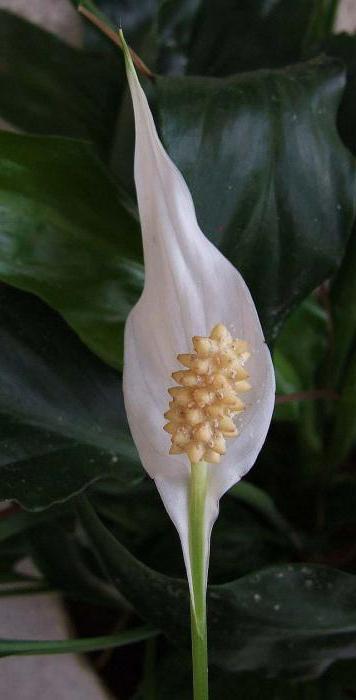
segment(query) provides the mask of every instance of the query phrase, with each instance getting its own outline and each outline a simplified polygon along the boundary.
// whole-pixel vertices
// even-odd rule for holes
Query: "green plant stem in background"
[[[208,665],[207,642],[206,599],[206,574],[205,570],[206,562],[205,511],[207,484],[207,466],[204,461],[191,465],[191,472],[189,502],[189,540],[193,593],[191,603],[191,628],[194,700],[208,700]]]
[[[157,636],[157,631],[148,626],[143,626],[123,631],[117,634],[106,636],[84,638],[80,639],[52,640],[22,640],[0,639],[0,657],[14,655],[43,655],[75,653],[85,653],[105,649],[115,648],[143,641]]]
[[[341,0],[315,0],[314,6],[314,10],[311,14],[309,24],[306,30],[302,46],[303,53],[308,57],[308,52],[314,46],[323,41],[332,33],[334,27],[337,11]]]

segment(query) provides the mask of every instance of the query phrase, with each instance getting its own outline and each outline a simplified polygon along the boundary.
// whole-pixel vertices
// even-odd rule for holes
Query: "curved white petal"
[[[217,515],[219,498],[252,467],[265,439],[273,411],[275,386],[273,366],[251,295],[240,274],[207,239],[199,228],[191,195],[181,174],[168,156],[159,140],[147,101],[126,51],[127,72],[134,107],[136,128],[135,177],[144,248],[145,268],[145,287],[140,299],[129,315],[125,329],[124,395],[129,424],[144,467],[156,483],[166,508],[180,535],[189,579],[190,569],[188,550],[188,483],[190,468],[186,456],[169,456],[170,436],[162,430],[169,401],[168,388],[172,385],[171,372],[181,368],[176,358],[178,354],[192,351],[192,337],[196,335],[208,336],[216,323],[223,323],[234,336],[248,341],[252,353],[248,365],[252,389],[246,396],[247,408],[240,420],[240,436],[228,441],[227,451],[219,465],[209,465],[209,479],[207,513],[207,549],[213,523]]]

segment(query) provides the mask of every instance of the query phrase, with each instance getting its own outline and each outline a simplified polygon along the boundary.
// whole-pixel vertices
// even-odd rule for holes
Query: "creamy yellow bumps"
[[[164,415],[168,422],[163,428],[171,435],[172,444],[170,454],[186,454],[192,464],[201,461],[217,464],[226,450],[226,438],[237,437],[238,431],[233,420],[234,416],[246,408],[239,395],[249,390],[248,374],[244,366],[250,355],[247,343],[242,340],[234,339],[223,324],[218,324],[213,329],[209,337],[192,337],[195,353],[177,355],[177,360],[188,369],[172,372],[172,377],[178,385],[168,390],[171,397],[170,408]]]

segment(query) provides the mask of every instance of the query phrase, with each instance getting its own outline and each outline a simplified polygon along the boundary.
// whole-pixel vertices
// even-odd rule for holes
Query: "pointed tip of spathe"
[[[127,64],[128,65],[133,69],[131,70],[135,70],[133,64],[129,48],[126,42],[124,35],[121,20],[120,18],[119,28],[118,31],[121,47],[124,54],[125,60]]]
[[[130,48],[125,39],[122,27],[120,21],[120,26],[118,32],[119,42],[122,50],[124,54],[126,69],[127,74],[131,73],[138,80],[136,69],[137,68],[138,72],[143,75],[150,80],[153,81],[155,80],[155,75],[151,70],[134,51]]]
[[[131,53],[131,51],[126,41],[120,19],[120,24],[118,32],[119,39],[121,48],[123,52],[125,61],[126,70],[127,74],[131,73],[136,79],[138,79]]]

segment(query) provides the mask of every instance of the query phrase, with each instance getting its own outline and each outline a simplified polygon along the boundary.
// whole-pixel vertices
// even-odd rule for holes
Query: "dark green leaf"
[[[223,76],[242,71],[283,66],[300,60],[305,38],[314,15],[319,0],[275,0],[271,2],[260,0],[207,0],[202,3],[201,11],[197,19],[189,54],[188,72],[192,74],[201,75]]]
[[[0,115],[14,125],[30,132],[42,134],[54,134],[88,139],[94,141],[102,148],[107,149],[112,140],[117,105],[123,80],[122,62],[119,55],[111,61],[109,57],[72,48],[53,35],[9,12],[0,11]]]
[[[303,391],[310,391],[318,387],[318,372],[324,360],[329,339],[328,318],[318,299],[314,295],[307,299],[291,314],[277,340],[273,350],[273,359],[277,383],[277,394],[286,394]],[[275,406],[274,420],[289,420],[298,422],[304,437],[304,431],[312,431],[316,428],[312,424],[315,411],[314,402],[291,402]],[[328,386],[326,382],[324,389]]]
[[[344,461],[356,443],[356,421],[355,417],[356,413],[356,345],[345,371],[341,388],[341,397],[336,406],[334,422],[331,431],[330,439],[328,442],[326,453],[326,461],[329,468],[333,468]]]
[[[156,39],[158,46],[158,72],[165,74],[169,73],[178,75],[185,72],[188,60],[188,54],[193,31],[198,12],[202,5],[202,0],[180,0],[178,3],[174,0],[160,0],[158,4],[157,19],[156,23],[157,31]],[[219,13],[219,19],[223,14]]]
[[[154,482],[147,477],[139,484],[123,489],[121,483],[105,481],[96,482],[90,489],[90,498],[103,521],[108,525],[115,536],[124,546],[128,547],[137,558],[153,568],[163,565],[165,573],[174,576],[184,576],[184,570],[179,541],[176,535],[176,531],[162,504]]]
[[[282,356],[293,368],[299,380],[293,385],[293,391],[303,390],[307,391],[313,389],[316,385],[316,378],[326,351],[328,331],[328,321],[326,313],[317,297],[313,294],[310,298],[306,299],[290,317],[286,323],[275,345],[275,350],[274,354],[277,358],[277,369]]]
[[[274,362],[276,370],[278,394],[284,386],[286,392],[311,391],[317,388],[328,388],[328,382],[320,386],[319,372],[330,344],[330,334],[327,315],[317,297],[313,295],[302,304],[291,314],[277,340],[274,350]],[[274,419],[293,419],[298,434],[303,454],[303,462],[306,467],[311,466],[311,454],[318,454],[322,450],[323,442],[319,424],[320,410],[319,401],[309,400],[276,406]]]
[[[187,179],[196,207],[199,222],[204,232],[240,270],[251,290],[268,339],[275,335],[284,318],[297,303],[334,271],[343,253],[350,231],[354,215],[355,164],[343,146],[336,131],[335,118],[344,83],[343,72],[335,61],[322,59],[279,71],[261,71],[224,79],[192,78],[161,78],[158,82],[158,104],[164,140],[170,154]]]
[[[356,340],[356,227],[354,227],[347,246],[345,255],[341,266],[331,288],[330,299],[332,322],[333,342],[327,363],[325,380],[334,388],[340,388],[344,371],[351,356],[353,346]]]
[[[208,596],[210,661],[223,669],[231,671],[268,669],[270,676],[282,673],[297,677],[316,677],[336,659],[356,657],[355,635],[356,631],[356,577],[325,567],[296,564],[268,568],[224,585],[208,587]],[[177,644],[189,644],[189,602],[186,582],[165,576],[147,567],[137,560],[105,529],[86,500],[81,499],[79,506],[81,520],[94,546],[119,589],[135,607],[143,618],[166,633]]]
[[[231,0],[160,0],[156,4],[149,0],[142,0],[139,6],[119,0],[83,0],[82,4],[113,27],[121,23],[135,49],[147,59],[147,44],[151,55],[151,68],[157,62],[157,72],[179,74],[187,71],[193,74],[221,76],[245,70],[286,65],[300,59],[304,46],[324,39],[331,31],[338,0],[276,0],[268,3],[264,0],[241,0],[237,3]],[[77,7],[80,0],[72,0]]]
[[[334,64],[317,62],[289,71],[252,74],[226,81],[182,79],[160,82],[164,133],[173,156],[183,169],[191,187],[203,229],[242,272],[252,289],[268,335],[272,335],[292,306],[334,269],[345,244],[353,214],[353,164],[338,141],[332,116],[343,80]],[[79,143],[1,135],[4,160],[0,183],[6,191],[3,238],[6,255],[0,267],[2,278],[39,294],[62,313],[90,347],[112,364],[120,364],[123,321],[139,294],[142,283],[141,255],[137,225],[119,203],[113,187],[105,172],[86,146]],[[231,139],[231,128],[226,128],[226,144],[222,147],[219,95],[225,100],[226,119],[234,121],[238,143]],[[260,137],[255,122],[256,104],[260,111]],[[247,156],[246,144],[257,139],[260,148],[250,148]],[[222,161],[211,176],[211,158]],[[210,141],[196,153],[191,145]],[[240,166],[242,150],[246,157],[244,170]],[[77,190],[81,194],[82,206],[77,208]],[[248,117],[246,104],[255,109]],[[46,270],[39,280],[39,267]],[[194,111],[190,90],[194,90]],[[16,194],[19,187],[27,196]],[[238,103],[242,93],[245,106]],[[224,179],[218,174],[228,169]],[[318,244],[323,235],[323,250]],[[76,159],[75,169],[69,157]],[[204,117],[204,134],[200,133]],[[274,178],[270,178],[271,162]],[[297,243],[297,253],[291,242]]]
[[[0,342],[1,346],[0,367],[0,413],[2,417],[0,435],[0,472],[1,476],[0,499],[15,499],[28,509],[40,509],[67,498],[81,490],[90,482],[106,475],[112,475],[125,486],[141,479],[143,475],[134,446],[130,438],[124,412],[121,384],[118,374],[102,363],[86,349],[60,318],[34,297],[2,285],[0,289]]]
[[[283,564],[290,561],[291,557],[295,556],[295,546],[292,546],[286,532],[282,533],[268,523],[252,509],[245,506],[235,498],[224,498],[220,505],[219,517],[213,529],[212,535],[209,572],[209,581],[213,584],[220,584],[230,580],[234,580],[251,572],[270,565],[270,563]],[[159,559],[153,568],[162,568]]]
[[[88,346],[109,363],[117,367],[122,366],[123,328],[128,312],[137,299],[142,288],[143,274],[140,237],[137,223],[119,201],[117,191],[107,172],[88,144],[67,139],[31,137],[0,132],[1,253],[0,258],[0,279],[38,295],[63,315]]]
[[[211,665],[209,669],[209,700],[234,700],[238,698],[245,700],[297,700],[350,700],[356,694],[355,673],[355,662],[343,662],[336,665],[320,679],[315,681],[301,682],[290,681],[283,679],[269,679],[264,676],[253,673],[232,673],[224,672]],[[174,650],[159,661],[156,667],[156,695],[158,700],[191,700],[192,673],[190,656],[188,652]],[[146,700],[143,688],[134,696],[134,700]]]
[[[31,555],[45,579],[54,589],[58,590],[69,599],[108,607],[114,610],[125,610],[128,606],[118,591],[102,576],[102,572],[97,566],[93,566],[94,562],[85,549],[59,521],[53,521],[46,527],[33,528],[29,533],[28,539],[31,547]]]
[[[9,515],[3,514],[3,516],[0,520],[0,543],[1,543],[16,535],[27,531],[31,528],[41,523],[46,522],[48,515],[43,516],[39,515],[35,517],[32,514],[32,518],[28,513],[21,511],[15,512]]]
[[[346,458],[355,443],[356,433],[354,416],[355,406],[356,362],[356,277],[355,273],[356,259],[356,229],[354,225],[346,250],[342,264],[331,286],[330,293],[330,306],[332,326],[332,344],[324,366],[324,381],[341,392],[341,400],[334,407],[334,423],[328,433],[328,443],[325,458],[330,468],[335,467]],[[347,83],[340,109],[338,122],[341,135],[350,149],[356,154],[355,106],[356,102],[356,37],[343,34],[332,38],[323,46],[327,52],[344,60],[347,68]]]
[[[280,352],[278,347],[274,347],[273,358],[276,381],[276,392],[277,396],[290,394],[296,392],[303,391],[303,386],[297,370],[289,359],[285,356],[283,352]],[[299,402],[293,401],[280,405],[276,403],[273,418],[275,421],[282,420],[297,421],[300,415],[300,406]]]
[[[356,132],[355,128],[356,118],[356,36],[344,33],[331,37],[321,45],[321,49],[326,53],[343,61],[347,69],[347,80],[338,115],[338,124],[341,135],[348,148],[356,155]]]
[[[222,500],[219,518],[214,528],[210,564],[210,580],[217,583],[232,579],[269,564],[271,560],[277,563],[289,561],[295,550],[295,536],[290,527],[276,510],[268,496],[261,490],[245,482],[240,485],[230,491],[230,497]],[[165,512],[153,481],[147,478],[140,484],[127,489],[114,490],[114,482],[110,491],[108,482],[101,481],[94,484],[90,491],[90,497],[96,509],[115,537],[133,553],[135,557],[154,569],[160,569],[169,576],[184,577],[185,573],[179,540],[175,528]]]
[[[230,489],[229,494],[235,499],[250,507],[258,513],[278,531],[282,533],[292,542],[294,546],[299,546],[298,538],[292,527],[277,508],[272,498],[267,492],[246,480],[242,480]]]

